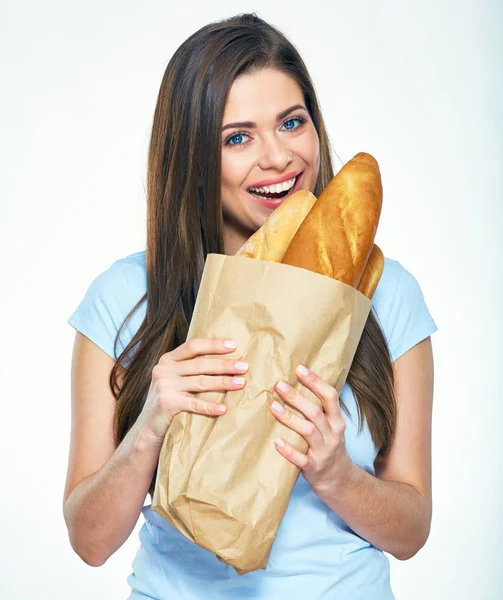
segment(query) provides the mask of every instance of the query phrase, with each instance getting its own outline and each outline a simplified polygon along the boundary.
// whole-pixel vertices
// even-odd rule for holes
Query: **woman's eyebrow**
[[[222,127],[222,131],[231,128],[238,128],[242,127],[249,128],[256,128],[256,123],[249,121],[244,122],[236,122],[227,124]],[[293,111],[299,109],[304,109],[307,113],[307,109],[301,105],[294,105],[283,111],[278,114],[276,118],[278,120],[280,120],[286,116]]]

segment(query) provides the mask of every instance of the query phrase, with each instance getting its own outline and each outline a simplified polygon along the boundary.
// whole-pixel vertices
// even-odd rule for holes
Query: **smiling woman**
[[[304,96],[297,80],[279,70],[270,68],[256,68],[250,72],[239,76],[234,80],[226,101],[222,129],[223,142],[222,159],[222,201],[225,220],[224,227],[224,237],[227,254],[234,254],[250,235],[264,224],[271,212],[288,195],[302,189],[314,192],[319,173],[320,157],[319,137],[305,104]]]
[[[63,511],[74,550],[88,563],[99,567],[127,540],[142,511],[146,521],[140,532],[140,546],[129,579],[133,598],[193,600],[304,598],[319,600],[331,597],[392,600],[386,551],[403,560],[413,555],[427,540],[431,515],[430,431],[433,365],[429,337],[436,329],[416,279],[398,262],[385,257],[384,270],[372,300],[372,307],[340,398],[315,373],[299,374],[299,382],[323,398],[324,414],[310,408],[300,396],[276,388],[279,400],[305,410],[306,422],[293,419],[288,408],[271,414],[300,431],[312,445],[307,455],[299,456],[278,441],[279,458],[296,463],[303,471],[294,488],[266,568],[241,576],[206,550],[196,546],[143,502],[153,491],[160,450],[174,415],[184,410],[216,419],[227,409],[192,394],[203,391],[231,391],[245,387],[248,366],[222,356],[236,348],[216,339],[186,340],[207,255],[211,253],[233,255],[266,221],[276,206],[297,189],[310,190],[317,198],[333,177],[328,138],[312,81],[297,50],[281,32],[251,13],[204,26],[180,45],[164,71],[154,115],[147,173],[147,250],[121,258],[92,282],[84,298],[68,321],[77,331],[72,362],[72,434]]]

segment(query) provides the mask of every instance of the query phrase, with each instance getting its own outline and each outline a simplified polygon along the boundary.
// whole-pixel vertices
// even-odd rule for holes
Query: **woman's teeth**
[[[269,186],[258,187],[258,188],[251,187],[248,191],[254,195],[262,199],[271,199],[271,195],[281,194],[277,197],[282,197],[288,194],[294,186],[296,182],[296,177],[278,184],[274,184]],[[263,195],[267,194],[268,196]]]

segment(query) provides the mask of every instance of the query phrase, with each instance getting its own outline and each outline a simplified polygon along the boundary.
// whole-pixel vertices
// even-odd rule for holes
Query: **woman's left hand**
[[[283,424],[299,434],[306,440],[309,446],[307,453],[303,454],[295,449],[292,445],[278,437],[276,441],[276,446],[281,455],[301,469],[305,478],[316,493],[345,484],[350,476],[353,463],[347,453],[345,442],[345,432],[346,424],[340,410],[339,399],[337,391],[312,371],[305,375],[297,368],[297,375],[300,382],[309,389],[321,400],[321,407],[299,394],[294,388],[287,384],[286,392],[279,387],[282,382],[277,382],[275,388],[279,396],[305,416],[306,420],[294,414],[277,402],[272,403],[271,408],[273,415]]]

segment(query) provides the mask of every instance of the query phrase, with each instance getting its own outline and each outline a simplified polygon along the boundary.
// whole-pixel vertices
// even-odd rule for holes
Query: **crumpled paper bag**
[[[299,469],[279,454],[274,443],[275,437],[283,437],[301,452],[307,452],[307,441],[276,420],[268,407],[275,400],[282,402],[274,390],[275,381],[283,379],[296,387],[300,393],[317,404],[322,403],[312,392],[299,383],[295,371],[299,362],[306,365],[341,392],[345,382],[371,307],[371,300],[351,286],[323,275],[289,265],[245,257],[208,254],[187,338],[223,338],[237,340],[237,349],[225,357],[248,361],[245,389],[227,392],[203,392],[195,394],[210,402],[224,402],[228,408],[224,416],[212,417],[184,412],[177,414],[170,424],[160,453],[152,509],[163,517],[191,541],[215,554],[220,560],[233,566],[240,575],[258,569],[265,569],[278,528],[286,511],[292,489],[300,473]],[[302,414],[289,407],[294,412],[304,418]]]

